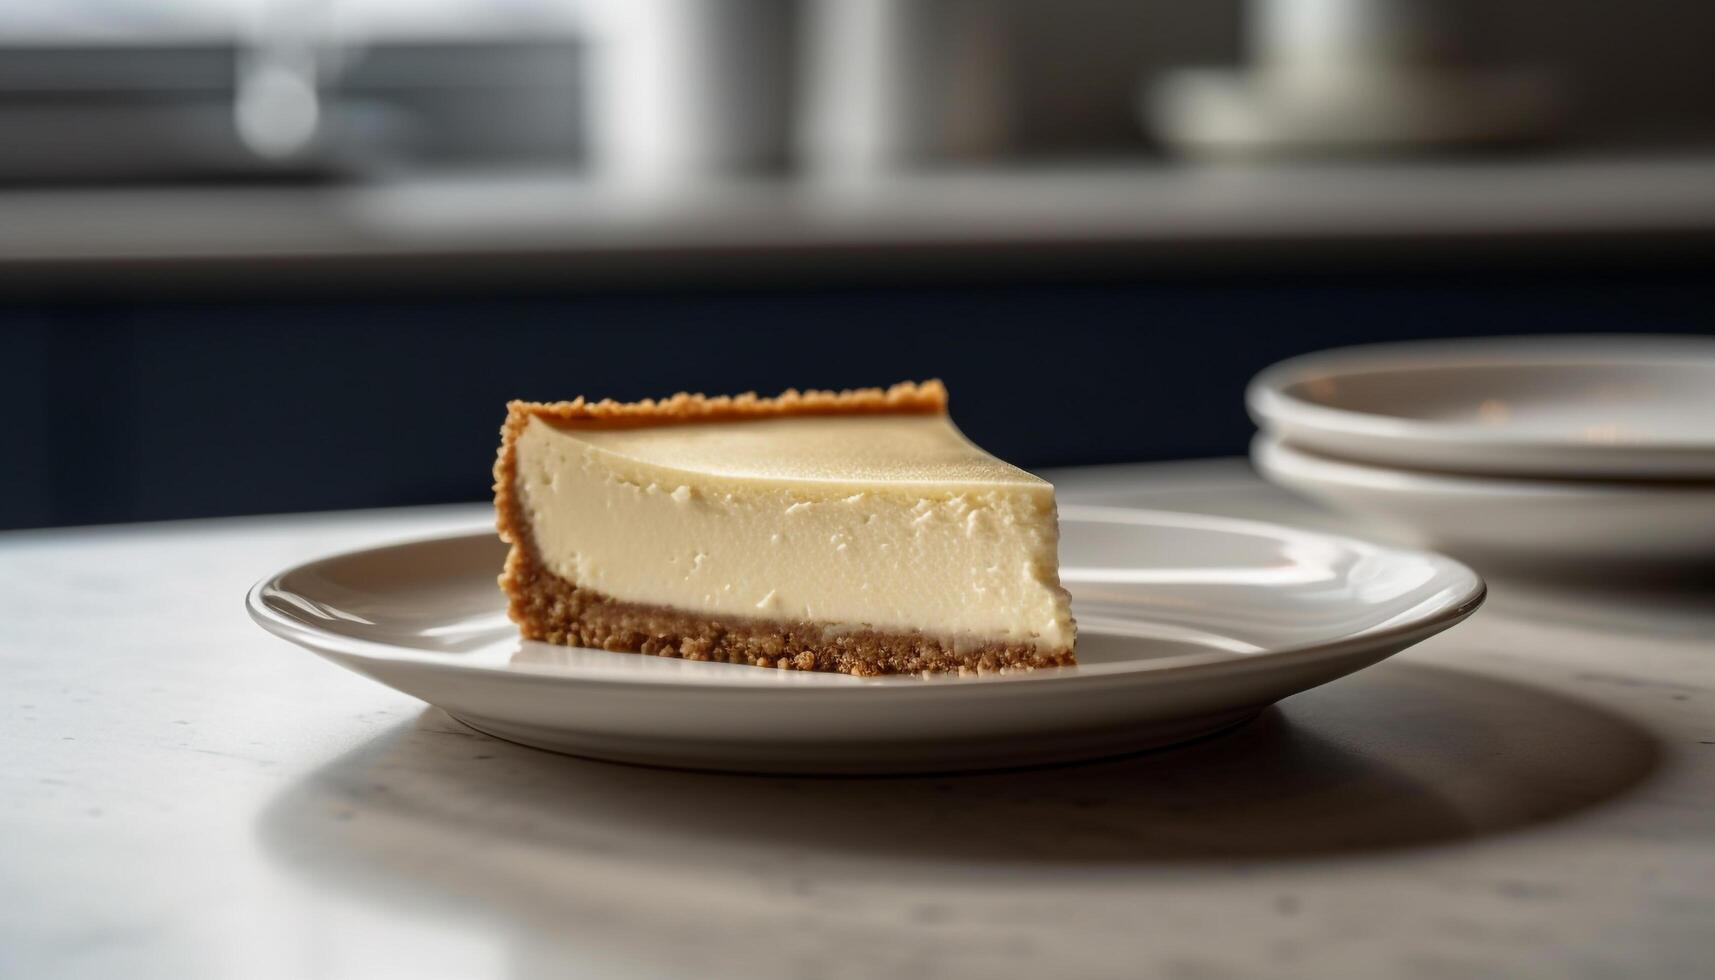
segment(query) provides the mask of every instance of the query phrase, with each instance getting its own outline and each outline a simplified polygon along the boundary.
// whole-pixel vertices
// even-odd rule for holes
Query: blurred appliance
[[[806,105],[799,134],[799,150],[810,172],[825,176],[858,175],[949,161],[980,160],[999,156],[1009,147],[1008,64],[1005,8],[988,0],[812,0],[807,27]]]
[[[0,12],[0,180],[22,182],[230,179],[346,173],[446,162],[535,163],[575,160],[582,154],[584,42],[569,26],[534,30],[509,19],[451,17],[454,5],[435,4],[438,21],[419,16],[389,24],[365,22],[357,5],[265,0],[242,18],[243,5],[234,3],[231,17],[171,17],[145,4],[85,4],[85,17],[27,18],[28,6]]]
[[[590,154],[594,170],[599,177],[624,185],[645,184],[652,191],[685,178],[783,169],[788,162],[798,0],[618,0],[589,5],[591,40]]]
[[[1480,71],[1459,66],[1453,58],[1456,36],[1441,0],[1249,0],[1248,36],[1255,67],[1237,70],[1194,69],[1174,72],[1145,89],[1146,119],[1167,144],[1197,154],[1274,155],[1415,150],[1438,146],[1525,141],[1546,135],[1555,120],[1558,99],[1553,77],[1529,70]]]

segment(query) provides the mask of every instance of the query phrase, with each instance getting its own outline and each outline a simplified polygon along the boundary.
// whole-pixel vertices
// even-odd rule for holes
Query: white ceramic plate
[[[1322,456],[1264,435],[1253,441],[1252,460],[1268,479],[1338,510],[1370,518],[1423,545],[1440,548],[1475,561],[1497,561],[1512,567],[1578,575],[1626,565],[1666,565],[1715,561],[1715,482],[1516,479],[1417,472],[1355,463]]]
[[[1464,619],[1482,603],[1485,585],[1471,570],[1447,557],[1240,520],[1111,508],[1065,507],[1062,516],[1062,570],[1079,622],[1079,666],[1004,675],[862,678],[622,654],[521,641],[506,618],[495,579],[505,552],[490,530],[339,555],[291,568],[253,587],[247,609],[262,627],[340,664],[440,707],[474,728],[528,745],[611,760],[681,767],[783,772],[897,772],[1009,767],[1121,753],[1193,738],[1237,724],[1279,699],[1369,665]]]
[[[1379,345],[1322,352],[1282,362],[1256,376],[1246,396],[1252,416],[1266,431],[1296,446],[1339,457],[1385,465],[1489,475],[1632,478],[1715,478],[1715,337],[1542,337]]]

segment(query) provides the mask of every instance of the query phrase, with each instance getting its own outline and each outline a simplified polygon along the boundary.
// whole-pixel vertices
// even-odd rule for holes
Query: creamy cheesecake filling
[[[845,628],[906,631],[1067,651],[1075,639],[1068,599],[1058,582],[1053,490],[1047,483],[976,450],[943,415],[875,417],[832,416],[626,429],[566,429],[533,417],[516,440],[516,486],[541,563],[558,576],[612,598],[716,616],[837,624]]]

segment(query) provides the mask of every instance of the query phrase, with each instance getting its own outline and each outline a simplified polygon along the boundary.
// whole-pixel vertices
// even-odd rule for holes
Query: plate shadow
[[[1099,763],[958,776],[867,778],[761,777],[639,768],[554,755],[476,734],[434,708],[325,766],[286,791],[265,812],[258,832],[272,853],[315,874],[340,875],[355,867],[409,874],[425,844],[447,854],[503,840],[549,863],[623,854],[713,871],[786,852],[819,860],[895,859],[928,872],[957,866],[1188,865],[1213,861],[1287,861],[1467,841],[1561,818],[1619,796],[1648,778],[1661,759],[1657,742],[1635,724],[1591,705],[1533,688],[1445,668],[1390,662],[1295,698],[1237,729],[1187,745]]]

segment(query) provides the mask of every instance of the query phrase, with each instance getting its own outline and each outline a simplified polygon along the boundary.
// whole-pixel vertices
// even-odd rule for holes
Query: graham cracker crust
[[[996,643],[961,644],[927,634],[863,630],[832,632],[817,624],[703,616],[665,608],[620,601],[568,581],[541,567],[516,540],[499,582],[509,598],[509,616],[518,623],[524,638],[566,645],[696,660],[869,676],[906,673],[1022,670],[1075,664],[1072,651],[1045,651],[1032,645]]]

